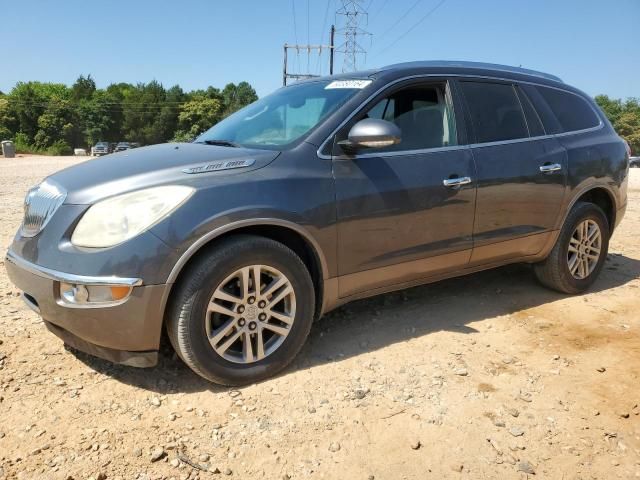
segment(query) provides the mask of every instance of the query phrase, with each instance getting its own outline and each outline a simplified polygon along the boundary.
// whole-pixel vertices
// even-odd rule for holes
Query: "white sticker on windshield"
[[[336,80],[327,85],[324,89],[362,89],[372,83],[372,80]]]

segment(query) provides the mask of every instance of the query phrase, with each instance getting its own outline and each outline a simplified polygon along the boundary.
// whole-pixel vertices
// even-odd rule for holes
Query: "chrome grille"
[[[66,198],[66,191],[51,180],[46,180],[28,192],[24,202],[24,216],[21,231],[22,236],[27,237],[32,237],[38,234],[45,227],[47,223]]]

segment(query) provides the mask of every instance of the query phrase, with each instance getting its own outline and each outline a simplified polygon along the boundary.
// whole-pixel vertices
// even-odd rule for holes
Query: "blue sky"
[[[260,96],[281,86],[283,42],[320,43],[323,27],[325,44],[339,0],[184,0],[180,2],[164,0],[0,0],[0,56],[4,64],[0,69],[0,90],[7,92],[18,81],[34,80],[73,83],[79,74],[91,74],[101,88],[113,82],[144,82],[156,79],[168,87],[177,83],[187,90],[247,80],[254,85]],[[425,59],[469,60],[518,65],[555,74],[592,95],[604,93],[614,97],[640,97],[640,0],[447,0],[422,22],[417,22],[442,0],[363,0],[370,12],[368,30],[374,35],[362,44],[370,51],[362,67],[374,67],[397,62]],[[299,58],[293,55],[291,67],[307,67],[307,56],[301,54]],[[337,57],[337,72],[342,68],[342,57]],[[310,64],[314,71],[318,61],[312,60]]]

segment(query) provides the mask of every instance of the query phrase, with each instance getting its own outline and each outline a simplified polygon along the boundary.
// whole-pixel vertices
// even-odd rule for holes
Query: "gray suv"
[[[7,254],[6,269],[28,305],[43,317],[48,328],[72,347],[118,363],[143,367],[155,365],[164,327],[177,354],[194,371],[215,383],[238,384],[258,381],[283,369],[302,348],[314,319],[348,301],[516,262],[530,262],[543,285],[573,295],[589,288],[604,265],[610,236],[624,215],[629,161],[625,146],[591,98],[556,77],[534,71],[495,65],[453,62],[419,62],[302,82],[279,90],[218,123],[191,143],[163,144],[122,152],[74,166],[50,176],[27,193],[23,222]]]

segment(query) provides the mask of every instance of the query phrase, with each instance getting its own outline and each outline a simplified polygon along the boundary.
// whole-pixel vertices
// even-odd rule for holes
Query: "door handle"
[[[548,173],[552,172],[559,171],[563,168],[560,164],[554,163],[556,164],[545,164],[540,166],[539,168],[540,172],[544,173]]]
[[[468,184],[472,181],[470,177],[459,177],[455,178],[451,178],[445,179],[443,181],[443,185],[447,187],[454,187]]]

